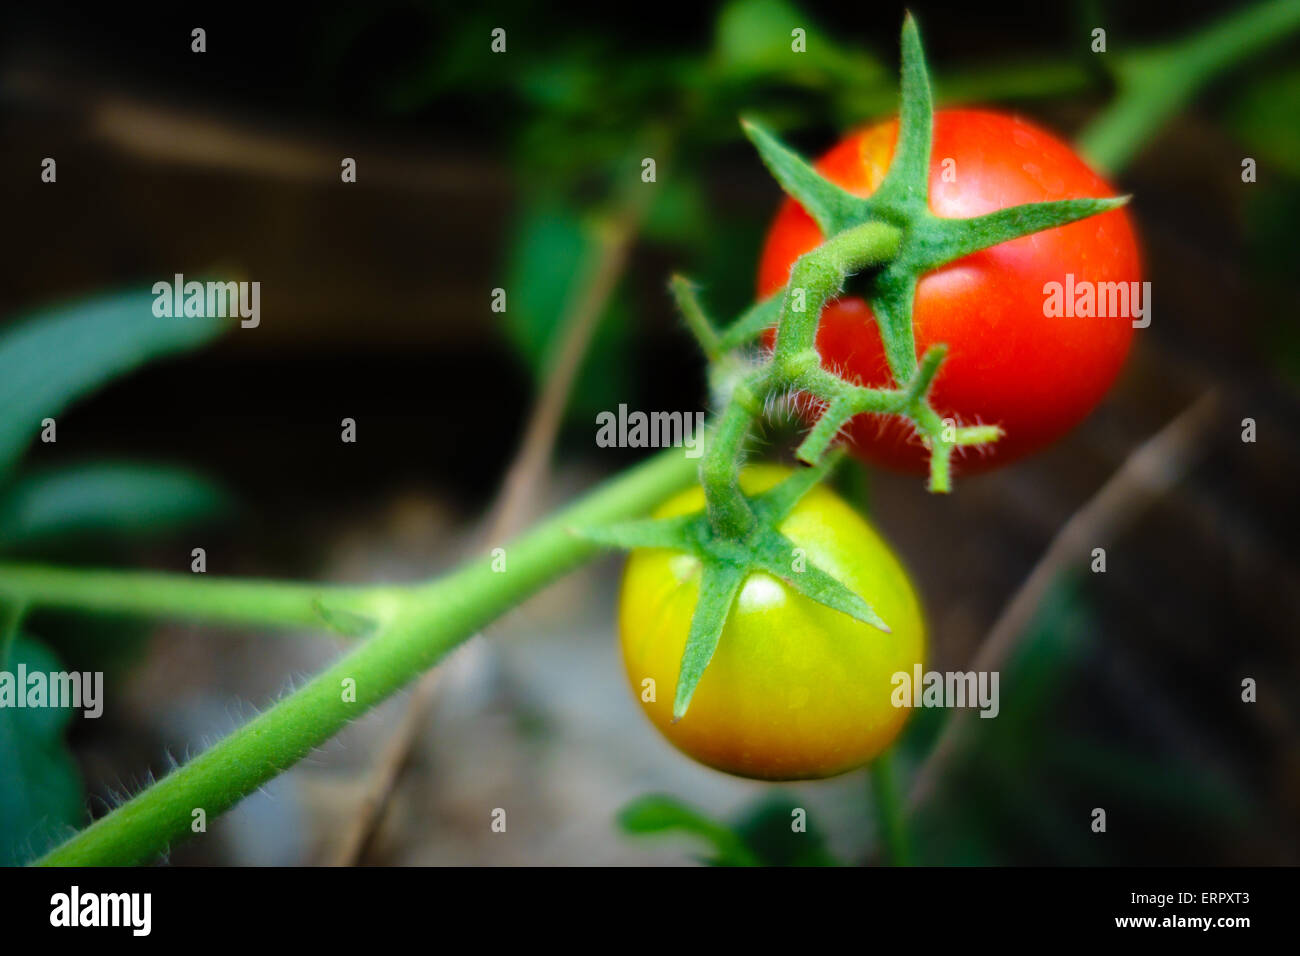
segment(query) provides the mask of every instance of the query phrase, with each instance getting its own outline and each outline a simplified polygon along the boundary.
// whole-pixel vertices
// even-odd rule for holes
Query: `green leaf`
[[[688,168],[674,167],[672,177],[661,177],[655,186],[655,190],[641,229],[643,236],[650,241],[661,243],[678,243],[694,246],[709,240],[711,225],[711,213],[702,189]]]
[[[791,42],[792,29],[799,27],[808,30],[808,16],[783,0],[737,0],[726,5],[717,18],[714,47],[714,60],[722,74],[749,80],[764,74],[778,74],[793,70],[801,59],[806,60],[807,55],[793,53]]]
[[[190,317],[159,318],[153,314],[153,294],[140,290],[84,300],[38,313],[0,336],[0,478],[12,468],[41,427],[42,418],[54,416],[78,398],[150,360],[204,345],[233,324],[230,319]]]
[[[806,809],[802,802],[797,802],[782,791],[762,798],[746,810],[734,827],[735,831],[752,850],[764,866],[808,866],[823,867],[844,865],[828,849],[826,836],[815,824],[815,815],[804,813],[804,830],[798,832],[792,827],[795,811]]]
[[[1229,124],[1239,137],[1248,151],[1246,155],[1256,160],[1260,167],[1274,167],[1300,178],[1300,124],[1294,120],[1300,115],[1300,67],[1291,67],[1283,70],[1272,72],[1252,82],[1236,100],[1229,114]]]
[[[86,822],[84,793],[77,766],[64,741],[64,732],[74,713],[70,709],[0,707],[0,866],[18,865],[39,857]],[[25,665],[28,673],[61,671],[61,664],[44,646],[21,635],[14,641],[5,670],[15,674],[20,663]]]
[[[156,465],[125,463],[99,463],[30,472],[0,493],[0,549],[11,551],[83,535],[132,535],[173,530],[224,513],[232,504],[224,491],[213,482],[188,469]]]
[[[624,832],[637,835],[681,833],[701,839],[713,849],[713,856],[703,858],[703,862],[719,866],[841,866],[841,862],[829,852],[825,835],[817,828],[813,819],[807,817],[804,830],[796,831],[791,826],[794,811],[801,807],[783,791],[762,798],[747,808],[734,825],[716,821],[677,799],[664,795],[647,795],[626,806],[618,816],[618,824]]]
[[[742,119],[742,126],[746,134],[758,151],[764,163],[785,191],[798,202],[816,222],[825,236],[832,236],[844,228],[846,223],[862,222],[867,203],[825,178],[801,157],[786,146],[762,125],[753,119]]]
[[[93,612],[37,609],[29,612],[27,620],[31,629],[39,633],[42,644],[55,653],[68,669],[83,671],[103,671],[106,683],[127,679],[146,656],[152,639],[157,632],[156,624],[141,619],[106,615]]]
[[[673,709],[673,720],[680,720],[686,713],[695,690],[716,649],[733,602],[747,574],[746,567],[706,560],[703,565],[698,601],[694,611],[680,667]]]
[[[651,795],[640,798],[623,808],[618,815],[617,823],[624,832],[637,835],[671,833],[682,833],[703,839],[712,847],[715,855],[705,861],[717,866],[761,866],[760,861],[746,845],[744,840],[725,825],[712,820],[694,809],[669,796]]]
[[[857,93],[884,92],[887,88],[885,72],[881,65],[860,49],[841,45],[812,23],[806,11],[782,0],[734,0],[723,8],[717,20],[712,62],[718,78],[740,84],[751,90],[754,83],[766,80],[825,90],[827,94],[842,95],[846,90]],[[794,28],[803,29],[806,52],[795,52],[792,42]]]
[[[527,201],[514,232],[506,269],[507,310],[498,317],[508,339],[539,382],[547,375],[562,324],[583,282],[587,281],[598,243],[583,219],[572,207],[552,196]],[[568,411],[575,417],[585,417],[617,406],[621,396],[626,399],[626,384],[629,379],[627,310],[616,294],[600,318],[574,386]]]
[[[559,200],[543,199],[527,203],[515,230],[507,270],[508,307],[501,316],[502,326],[513,345],[539,375],[576,274],[589,250],[589,242],[578,216]]]

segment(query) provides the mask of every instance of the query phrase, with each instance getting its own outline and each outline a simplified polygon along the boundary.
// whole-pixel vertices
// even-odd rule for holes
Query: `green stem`
[[[888,861],[894,866],[911,866],[911,850],[901,801],[894,774],[892,750],[887,750],[875,759],[870,768],[870,784],[877,817],[879,836],[885,848]]]
[[[1099,168],[1117,173],[1150,138],[1159,127],[1217,74],[1255,54],[1300,27],[1300,0],[1274,0],[1241,9],[1188,37],[1162,46],[1116,55],[1119,93],[1109,106],[1098,115],[1079,137],[1080,150]]]
[[[722,355],[722,348],[719,336],[700,304],[693,284],[682,275],[674,275],[670,284],[678,309],[705,355],[711,363],[716,363]]]
[[[719,420],[699,469],[700,481],[705,493],[711,526],[718,535],[736,540],[742,540],[756,524],[756,518],[740,490],[738,474],[745,444],[758,411],[749,384],[743,383],[736,387]]]
[[[903,236],[900,229],[880,221],[871,221],[842,231],[796,261],[787,285],[774,354],[778,374],[789,381],[795,381],[816,357],[809,358],[808,353],[814,350],[819,319],[827,301],[840,291],[847,276],[888,260],[897,254]]]
[[[795,262],[785,293],[772,362],[736,387],[723,411],[699,471],[711,525],[716,534],[736,540],[744,538],[757,523],[739,487],[739,470],[745,444],[755,420],[763,414],[763,398],[820,371],[820,359],[814,347],[819,319],[826,301],[840,291],[847,276],[893,257],[899,248],[902,232],[890,224],[873,221],[844,230]]]
[[[638,515],[695,479],[696,462],[686,458],[681,449],[671,449],[610,481],[506,547],[505,571],[496,572],[487,557],[474,560],[440,580],[412,589],[391,589],[395,599],[389,624],[307,684],[216,745],[82,831],[38,862],[45,865],[129,865],[150,860],[189,834],[194,810],[202,808],[208,817],[215,816],[302,758],[349,722],[391,695],[496,618],[550,581],[594,556],[598,547],[570,533],[571,527],[606,523]],[[347,686],[355,687],[355,701],[345,700]]]
[[[393,587],[362,588],[211,577],[201,574],[177,574],[106,570],[73,569],[21,564],[0,564],[0,593],[24,602],[31,608],[77,610],[136,617],[178,618],[215,624],[290,627],[326,627],[344,631],[337,623],[341,618],[386,618],[396,605]]]

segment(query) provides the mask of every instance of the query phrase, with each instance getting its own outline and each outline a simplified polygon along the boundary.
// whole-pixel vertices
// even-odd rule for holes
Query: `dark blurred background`
[[[112,383],[59,416],[59,443],[33,445],[22,463],[34,476],[101,459],[161,462],[188,468],[218,489],[224,505],[177,520],[3,544],[4,557],[187,570],[191,546],[206,546],[210,572],[335,580],[415,579],[451,565],[473,545],[549,369],[563,316],[610,229],[623,229],[629,252],[569,399],[548,476],[527,503],[533,515],[638,456],[593,444],[595,410],[703,408],[703,363],[675,315],[664,284],[673,270],[698,278],[716,315],[735,315],[751,301],[758,246],[780,195],[734,122],[746,110],[765,116],[805,153],[821,153],[844,128],[891,112],[902,4],[538,5],[326,4],[293,12],[219,4],[158,11],[42,4],[7,10],[0,38],[0,189],[10,225],[0,275],[0,323],[105,292],[222,271],[262,282],[262,324]],[[1133,199],[1156,306],[1120,382],[1093,417],[1050,451],[932,498],[917,478],[871,473],[863,501],[914,573],[932,626],[932,668],[962,670],[1056,533],[1140,443],[1213,385],[1222,399],[1195,466],[1109,545],[1107,574],[1063,574],[1002,675],[1003,718],[983,723],[916,822],[917,859],[932,863],[1296,863],[1300,839],[1297,465],[1300,367],[1294,226],[1300,214],[1300,41],[1289,37],[1219,76],[1148,138],[1114,179]],[[539,597],[451,660],[430,728],[366,861],[410,863],[670,863],[696,858],[691,836],[631,837],[618,831],[616,811],[644,793],[665,793],[790,858],[779,844],[786,804],[810,807],[819,845],[840,861],[872,860],[875,847],[866,777],[779,788],[725,778],[676,756],[642,718],[624,688],[613,625],[613,559]],[[260,708],[339,649],[323,639],[40,615],[28,627],[71,668],[107,667],[112,706],[100,722],[75,721],[69,738],[88,805],[96,813]],[[978,102],[1017,110],[1072,138],[1116,95],[1112,58],[1191,34],[1236,3],[914,5],[941,103]],[[401,715],[401,701],[380,710],[172,857],[175,862],[300,863],[326,859],[375,753]],[[904,773],[919,763],[938,728],[933,712],[918,712],[904,749]],[[520,826],[495,843],[480,823],[493,806],[518,806]],[[663,157],[646,208],[630,200],[645,154]],[[810,31],[808,62],[789,60],[790,22]],[[1090,833],[1089,811],[1108,807],[1109,834]],[[490,30],[507,28],[508,54],[489,55]],[[358,420],[358,444],[338,441],[340,418]],[[58,158],[57,185],[39,182],[44,156]],[[341,158],[357,159],[358,183],[339,183]],[[1110,53],[1089,51],[1094,27],[1106,28]],[[1241,703],[1242,678],[1259,681],[1258,703]],[[189,52],[193,27],[207,29],[207,53]],[[1245,156],[1259,161],[1258,183],[1240,181]],[[507,288],[508,312],[490,311],[493,288]],[[1257,420],[1258,441],[1241,442],[1245,416]]]

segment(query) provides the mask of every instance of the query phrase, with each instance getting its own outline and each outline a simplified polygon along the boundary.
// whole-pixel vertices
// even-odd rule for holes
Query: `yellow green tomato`
[[[860,595],[891,627],[887,633],[806,598],[767,573],[753,572],[741,586],[714,654],[697,687],[684,718],[672,722],[673,695],[697,597],[701,570],[699,560],[687,553],[663,549],[634,550],[624,573],[619,610],[622,649],[629,682],[651,720],[676,747],[707,766],[742,776],[774,780],[826,777],[851,770],[872,760],[896,738],[908,712],[891,704],[894,675],[924,663],[925,637],[920,604],[906,572],[886,542],[858,513],[831,491],[819,485],[805,495],[779,527],[793,544],[792,571],[814,564]],[[768,489],[790,474],[787,468],[754,465],[741,472],[741,487],[751,495]],[[706,499],[698,486],[670,499],[655,514],[662,518],[702,511]]]

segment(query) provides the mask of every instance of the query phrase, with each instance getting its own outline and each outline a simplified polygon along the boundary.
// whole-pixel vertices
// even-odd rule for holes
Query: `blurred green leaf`
[[[792,31],[797,27],[809,32],[808,17],[784,0],[736,0],[725,6],[718,16],[715,37],[715,57],[720,70],[744,77],[765,73],[778,73],[789,69],[795,57],[808,55],[794,52],[792,48]],[[820,36],[815,35],[808,40],[819,40]]]
[[[0,335],[0,478],[12,468],[41,427],[42,418],[54,416],[73,401],[109,381],[154,358],[191,349],[210,341],[231,324],[231,320],[215,318],[158,318],[153,313],[153,294],[140,290],[79,301],[39,313]]]
[[[826,836],[815,824],[812,815],[787,795],[778,793],[761,800],[747,812],[735,826],[735,830],[765,866],[839,866],[843,864],[828,850]],[[795,811],[804,811],[802,819],[804,830],[794,830]]]
[[[518,226],[514,229],[507,270],[507,289],[515,290],[502,317],[502,325],[510,340],[535,372],[540,372],[578,271],[590,247],[579,217],[557,200],[530,203],[523,211]]]
[[[17,865],[36,858],[85,823],[84,793],[78,770],[64,740],[64,732],[74,713],[69,709],[47,707],[33,708],[0,707],[0,808],[0,865]],[[20,634],[14,642],[3,669],[15,674],[20,663],[26,665],[27,673],[61,671],[61,665],[51,652],[35,641]]]
[[[1258,174],[1261,180],[1271,179],[1274,170],[1282,170],[1293,176],[1300,176],[1300,68],[1294,67],[1281,72],[1271,73],[1250,83],[1235,102],[1229,113],[1229,123],[1260,167]]]
[[[507,268],[506,288],[511,290],[506,310],[501,316],[503,329],[538,381],[544,379],[562,323],[590,269],[597,242],[578,213],[554,197],[528,202],[513,236]],[[586,419],[597,411],[616,407],[630,377],[627,351],[628,325],[626,308],[616,293],[600,320],[579,373],[569,405],[570,415]]]
[[[1013,724],[1017,731],[995,734],[1000,739],[1016,741],[1021,739],[1021,729],[1026,733],[1042,732],[1042,716],[1058,699],[1081,658],[1089,637],[1096,632],[1095,614],[1078,582],[1070,578],[1062,578],[1056,582],[1044,598],[1019,647],[1004,666],[1000,689],[1003,702],[998,720],[980,722]]]
[[[712,847],[715,855],[701,858],[702,862],[718,866],[838,866],[842,864],[828,851],[825,836],[805,813],[801,818],[803,829],[794,829],[795,813],[803,809],[786,794],[777,793],[762,799],[745,811],[734,826],[715,821],[672,797],[659,795],[646,796],[631,803],[619,814],[618,823],[625,832],[633,834],[685,834],[700,838]]]
[[[704,858],[705,862],[720,866],[760,866],[760,861],[746,845],[743,839],[724,824],[718,823],[671,797],[652,795],[638,799],[623,809],[618,816],[618,823],[624,832],[639,835],[648,834],[681,833],[700,838],[710,845],[714,852],[714,856]]]
[[[232,504],[227,494],[213,482],[188,469],[156,465],[106,462],[30,472],[0,492],[0,550],[11,551],[83,535],[130,535],[165,532],[222,514]]]
[[[1154,812],[1200,817],[1217,827],[1240,826],[1255,809],[1250,796],[1230,779],[1214,775],[1204,766],[1117,749],[1086,738],[1075,737],[1061,740],[1043,759],[1047,768],[1074,779],[1085,781],[1092,787],[1103,786]]]
[[[1051,711],[1078,662],[1093,623],[1092,611],[1076,582],[1062,578],[1049,590],[1018,648],[1002,668],[999,682],[1000,714],[996,720],[972,719],[967,730],[969,735],[946,774],[939,798],[921,812],[914,828],[918,863],[961,861],[969,866],[998,862],[995,848],[1015,846],[1020,837],[1011,831],[1018,825],[1038,835],[1044,853],[1054,853],[1074,839],[1059,828],[1060,816],[1037,776],[1043,747],[1051,748]],[[933,748],[950,714],[940,709],[917,710],[907,730],[906,749],[920,760]]]
[[[1300,209],[1300,122],[1300,69],[1292,68],[1269,73],[1251,82],[1234,102],[1228,113],[1228,122],[1241,141],[1246,155],[1256,160],[1258,181],[1244,191],[1244,236],[1247,243],[1246,263],[1255,281],[1268,285],[1277,298],[1274,308],[1266,308],[1251,327],[1259,356],[1294,383],[1300,382],[1300,336],[1288,300],[1293,296],[1295,255],[1291,237]]]
[[[1220,831],[1243,822],[1255,810],[1248,795],[1232,780],[1208,775],[1204,767],[1069,729],[1060,705],[1083,674],[1089,648],[1099,632],[1095,615],[1079,579],[1066,576],[1054,585],[1002,673],[999,719],[973,722],[959,759],[954,761],[938,799],[922,811],[916,829],[923,861],[948,863],[973,853],[972,861],[1012,846],[1011,859],[1030,858],[1038,864],[1117,864],[1125,862],[1125,844],[1096,842],[1070,809],[1073,795],[1087,793],[1097,806],[1115,802],[1148,815],[1167,831],[1196,830],[1208,824]],[[908,743],[922,755],[934,744],[936,711],[920,711],[908,729]]]
[[[102,671],[107,685],[125,679],[133,668],[142,661],[157,630],[157,623],[135,618],[111,616],[95,612],[79,612],[59,610],[36,610],[28,614],[27,623],[32,631],[40,634],[42,644],[56,653],[69,669],[83,671]]]
[[[721,77],[735,81],[751,82],[765,77],[812,85],[822,85],[833,79],[844,85],[876,86],[887,78],[881,65],[865,52],[840,45],[817,27],[806,12],[783,0],[734,0],[720,12],[717,22],[714,49],[715,63]],[[794,29],[803,29],[804,52],[795,52]]]
[[[676,168],[672,177],[655,184],[654,200],[650,205],[642,230],[648,240],[666,243],[681,243],[695,248],[712,239],[712,228],[710,208],[699,184],[687,168]]]

